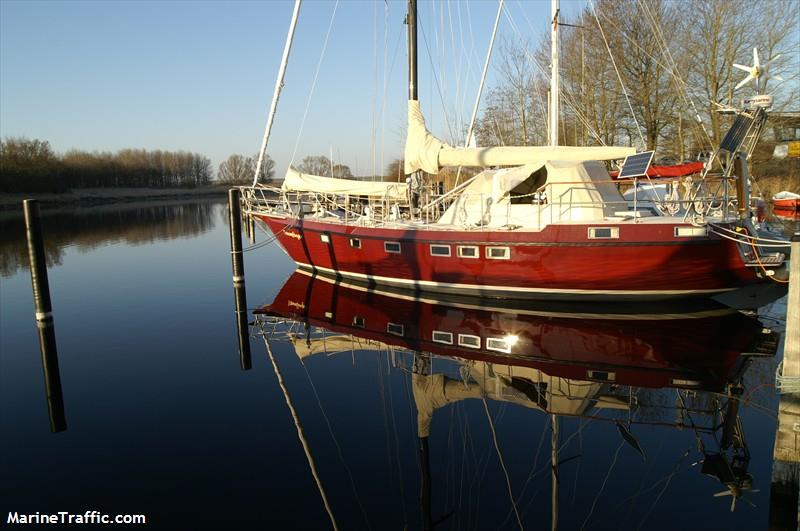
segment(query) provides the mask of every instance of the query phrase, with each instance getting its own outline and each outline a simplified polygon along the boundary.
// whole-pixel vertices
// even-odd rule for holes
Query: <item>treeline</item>
[[[737,84],[748,75],[733,64],[752,65],[754,47],[758,47],[762,68],[771,59],[777,59],[762,72],[760,92],[774,94],[776,111],[795,102],[798,70],[797,39],[800,16],[800,3],[777,0],[595,0],[560,28],[561,48],[561,86],[560,143],[567,145],[621,144],[656,150],[658,156],[682,161],[718,145],[732,118],[718,112],[721,105],[741,106],[741,99],[756,94],[753,81],[737,89]],[[548,34],[536,43],[525,42],[523,36],[504,44],[499,67],[499,85],[489,92],[477,129],[479,145],[544,145],[548,143],[547,110],[549,83],[550,39]]]
[[[36,139],[8,138],[0,142],[0,192],[65,192],[72,189],[115,187],[191,187],[210,184],[213,178],[213,169],[209,158],[193,152],[134,149],[125,149],[114,152],[92,152],[72,150],[60,155],[55,153],[48,142]]]

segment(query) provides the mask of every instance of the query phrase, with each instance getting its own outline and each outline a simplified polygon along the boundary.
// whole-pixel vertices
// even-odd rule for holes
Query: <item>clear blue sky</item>
[[[255,154],[259,148],[292,9],[291,1],[237,2],[131,2],[1,1],[0,6],[0,135],[47,139],[57,151],[138,148],[198,151],[210,157],[215,165],[232,153]],[[373,162],[377,172],[401,153],[405,118],[406,74],[404,2],[373,2],[341,1],[296,156],[331,153],[359,174],[372,174]],[[454,130],[468,120],[498,3],[488,0],[470,3],[437,1],[420,3],[420,17],[425,36],[420,35],[420,96],[431,130],[451,140],[443,115],[444,107]],[[269,151],[281,176],[292,156],[316,66],[334,6],[334,1],[304,1]],[[550,0],[519,2],[512,0],[507,5],[518,27],[534,44],[547,27],[550,16]],[[501,38],[520,39],[504,17],[500,26]],[[562,9],[568,16],[578,11],[585,3],[562,0]],[[434,64],[444,96],[444,104],[432,76]]]

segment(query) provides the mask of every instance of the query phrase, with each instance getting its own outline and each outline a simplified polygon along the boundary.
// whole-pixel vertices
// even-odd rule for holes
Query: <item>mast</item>
[[[418,100],[417,70],[417,4],[416,0],[408,0],[407,25],[408,23],[408,60],[409,100]]]
[[[559,0],[551,0],[552,23],[551,36],[551,81],[550,88],[549,129],[550,145],[555,146],[559,145],[558,119],[559,115],[559,66],[558,62],[559,58],[558,32]]]
[[[264,162],[264,158],[281,91],[283,87],[286,68],[288,61],[301,4],[301,0],[295,0],[294,8],[279,70],[278,76],[274,90],[273,97],[257,162],[252,186],[256,186]]]

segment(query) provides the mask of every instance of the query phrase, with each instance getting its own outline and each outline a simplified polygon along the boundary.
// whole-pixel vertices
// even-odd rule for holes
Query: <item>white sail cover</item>
[[[366,181],[318,176],[302,173],[290,166],[287,171],[282,187],[283,192],[312,192],[343,195],[379,197],[394,200],[403,200],[407,198],[408,185],[404,183],[399,183],[375,181]]]
[[[425,121],[420,109],[419,100],[408,100],[408,130],[405,151],[405,173],[409,174],[419,170],[434,174],[438,173],[442,167],[467,166],[471,167],[518,166],[551,160],[561,160],[578,161],[622,159],[637,152],[635,148],[614,146],[602,147],[550,146],[517,146],[462,148],[455,148],[440,141],[426,129]]]
[[[439,224],[478,225],[496,227],[511,225],[539,229],[551,222],[601,220],[623,207],[625,201],[612,181],[603,164],[597,161],[549,161],[519,167],[494,170],[486,170],[480,174],[462,191],[439,219]],[[511,202],[511,196],[523,196],[521,201]]]

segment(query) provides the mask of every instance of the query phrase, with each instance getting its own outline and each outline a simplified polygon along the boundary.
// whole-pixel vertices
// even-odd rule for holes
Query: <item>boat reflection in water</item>
[[[744,375],[753,356],[774,355],[778,337],[754,318],[708,301],[653,306],[551,303],[537,305],[468,299],[430,300],[411,293],[348,283],[297,271],[287,281],[272,303],[255,312],[255,331],[264,337],[267,348],[278,340],[290,343],[301,360],[317,354],[359,351],[388,352],[393,368],[409,372],[416,410],[419,462],[422,473],[421,516],[423,528],[430,529],[438,521],[431,508],[432,481],[429,473],[428,440],[436,411],[464,400],[483,401],[492,432],[496,436],[487,400],[513,404],[548,414],[551,428],[552,529],[559,525],[558,471],[565,458],[559,456],[559,422],[562,417],[578,417],[606,424],[645,459],[647,451],[636,438],[639,426],[645,424],[671,426],[694,431],[697,447],[693,458],[702,472],[719,480],[725,488],[709,489],[716,496],[732,496],[731,511],[753,485],[748,469],[750,457],[738,411],[744,388]],[[514,516],[522,523],[508,482]],[[504,463],[495,438],[495,445],[502,467]]]

